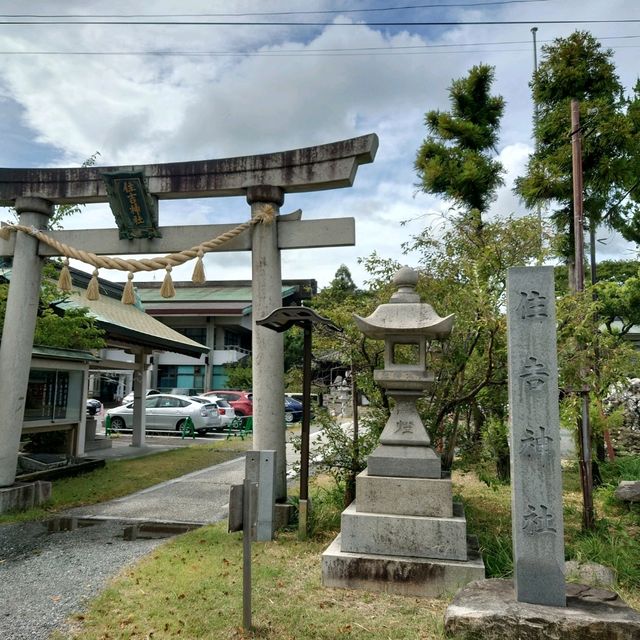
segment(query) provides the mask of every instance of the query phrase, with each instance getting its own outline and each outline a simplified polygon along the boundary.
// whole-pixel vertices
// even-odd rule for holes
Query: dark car
[[[99,400],[95,399],[88,399],[86,405],[86,413],[90,416],[94,416],[98,414],[102,409],[102,404]]]
[[[302,419],[303,407],[302,403],[290,397],[285,395],[285,421],[288,423],[300,422]]]

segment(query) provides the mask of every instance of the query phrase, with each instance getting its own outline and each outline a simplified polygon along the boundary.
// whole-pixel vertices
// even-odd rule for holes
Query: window
[[[177,331],[186,337],[199,343],[205,345],[207,344],[207,331],[206,327],[185,327],[181,328],[175,328],[176,332]]]
[[[65,371],[32,369],[30,373],[26,398],[24,416],[25,421],[63,419],[67,417],[67,409],[69,390],[69,372]]]
[[[175,408],[183,406],[180,399],[176,398],[166,397],[161,397],[158,406],[160,408]]]
[[[236,333],[225,329],[224,334],[224,343],[225,347],[232,346],[240,346],[240,336]]]

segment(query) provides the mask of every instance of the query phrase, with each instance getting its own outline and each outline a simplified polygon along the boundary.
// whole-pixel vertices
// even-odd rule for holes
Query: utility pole
[[[539,253],[538,264],[542,265],[543,253],[543,234],[542,211],[542,204],[538,203],[536,207],[537,211],[538,220],[540,251]],[[533,98],[534,115],[533,113],[534,125],[534,131],[533,135],[534,147],[536,153],[538,150],[538,138],[537,131],[539,115],[537,102],[534,93]],[[537,43],[536,36],[538,29],[537,27],[532,27],[531,30],[533,41],[533,64],[534,80],[538,68],[537,57]]]
[[[574,99],[571,102],[571,128],[572,158],[575,256],[574,279],[574,292],[579,293],[584,291],[584,231],[583,198],[582,147],[581,142],[582,136],[580,124],[579,101]],[[591,432],[589,418],[589,389],[583,384],[580,391],[581,399],[582,416],[578,421],[578,428],[580,436],[580,470],[583,498],[583,527],[585,531],[592,530],[594,525],[592,464],[591,459]]]
[[[584,227],[583,202],[582,144],[581,146],[582,135],[580,123],[579,101],[572,99],[571,104],[571,128],[572,160],[574,220],[574,291],[579,292],[584,291]]]
[[[537,27],[532,27],[531,30],[533,41],[533,68],[534,74],[536,73],[538,68],[537,59],[537,45],[536,36],[538,29]],[[537,125],[538,121],[538,106],[537,102],[534,96],[534,125],[538,126]],[[537,149],[537,136],[534,131],[534,143]]]

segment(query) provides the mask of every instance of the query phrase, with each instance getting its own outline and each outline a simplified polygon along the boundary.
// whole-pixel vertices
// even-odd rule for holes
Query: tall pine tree
[[[484,221],[483,217],[494,198],[497,188],[503,184],[503,167],[495,157],[500,122],[504,108],[504,99],[500,96],[491,96],[490,91],[494,76],[494,68],[487,65],[479,65],[471,68],[467,76],[453,81],[449,90],[451,109],[445,112],[437,110],[428,111],[425,115],[425,122],[429,135],[418,150],[415,165],[424,192],[441,195],[452,203],[459,213],[457,222],[476,235],[481,235]]]

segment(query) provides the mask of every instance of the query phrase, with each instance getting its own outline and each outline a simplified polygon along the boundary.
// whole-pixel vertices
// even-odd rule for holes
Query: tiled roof
[[[245,302],[249,306],[252,302],[252,291],[251,286],[217,286],[175,286],[175,296],[171,298],[163,298],[160,294],[160,288],[136,287],[143,304],[154,303],[172,304],[186,302],[236,302],[240,303]],[[282,286],[282,298],[290,295],[296,291],[296,286]]]
[[[86,307],[99,324],[112,337],[150,348],[174,352],[196,357],[208,352],[208,348],[184,336],[146,313],[134,305],[126,305],[113,298],[103,295],[97,300],[88,300],[83,290],[75,287],[66,300],[60,302],[55,305],[62,309],[70,307]]]

